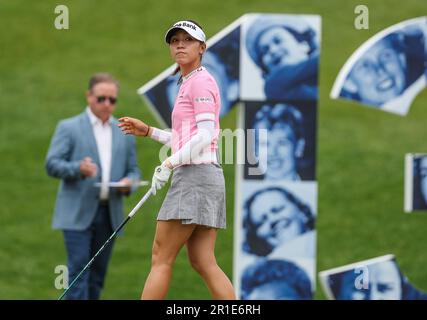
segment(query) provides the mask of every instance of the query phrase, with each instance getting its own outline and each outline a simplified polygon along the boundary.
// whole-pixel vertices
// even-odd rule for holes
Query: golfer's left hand
[[[167,182],[168,181],[172,171],[172,167],[170,163],[167,158],[161,165],[156,167],[153,175],[152,182],[151,191],[152,189],[152,194],[155,195],[157,191],[158,190],[162,188]]]

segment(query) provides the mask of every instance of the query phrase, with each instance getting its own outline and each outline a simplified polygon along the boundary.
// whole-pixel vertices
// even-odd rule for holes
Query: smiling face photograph
[[[427,18],[418,18],[389,28],[389,32],[385,31],[373,37],[359,48],[347,62],[335,84],[331,94],[333,98],[341,98],[355,101],[365,105],[402,115],[407,113],[413,98],[427,85],[426,74],[426,66],[427,56],[426,52],[427,34]]]
[[[241,53],[241,98],[246,101],[267,100],[283,101],[294,100],[317,100],[318,94],[318,67],[320,52],[320,17],[305,15],[249,15],[243,26],[242,36],[244,40],[245,46]]]
[[[244,177],[248,180],[263,180],[267,181],[276,180],[298,181],[315,180],[316,132],[316,126],[317,108],[311,102],[285,103],[260,103],[248,102],[244,104],[246,109],[245,120],[245,126],[248,135],[247,150],[247,159],[245,164]]]

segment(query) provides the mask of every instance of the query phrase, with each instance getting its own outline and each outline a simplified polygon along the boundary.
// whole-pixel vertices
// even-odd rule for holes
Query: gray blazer
[[[95,182],[100,182],[102,170],[95,139],[89,118],[86,111],[74,117],[60,121],[53,136],[46,159],[45,166],[48,175],[61,179],[56,202],[52,226],[54,229],[83,230],[89,227],[96,213],[99,201],[99,188],[94,186]],[[134,136],[125,136],[117,126],[117,120],[113,118],[112,125],[112,156],[110,181],[118,181],[125,176],[135,181],[140,178],[140,172],[137,164],[135,142]],[[123,210],[122,195],[114,188],[109,189],[109,204],[111,221],[113,229],[117,228],[123,219]],[[97,177],[83,177],[80,173],[80,161],[86,157],[91,157],[98,167]]]

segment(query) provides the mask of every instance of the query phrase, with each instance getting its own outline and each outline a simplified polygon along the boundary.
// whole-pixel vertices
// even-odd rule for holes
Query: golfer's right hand
[[[150,128],[147,124],[140,120],[135,118],[127,117],[123,117],[118,119],[119,123],[118,125],[124,134],[131,134],[137,136],[146,136],[149,134],[149,130]]]

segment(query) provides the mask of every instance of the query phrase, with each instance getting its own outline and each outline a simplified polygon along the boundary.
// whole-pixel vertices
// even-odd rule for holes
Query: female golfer
[[[214,252],[217,229],[226,227],[225,188],[223,172],[217,154],[217,139],[219,131],[220,96],[218,86],[214,79],[201,64],[202,56],[206,50],[205,35],[198,23],[189,20],[176,22],[166,33],[165,39],[169,46],[171,56],[178,65],[176,72],[180,72],[181,77],[179,90],[172,113],[172,133],[152,127],[137,119],[128,117],[121,117],[119,125],[124,133],[139,136],[148,136],[164,144],[170,144],[172,148],[172,155],[156,168],[152,180],[152,190],[153,194],[166,184],[172,171],[173,175],[171,185],[157,218],[157,227],[152,252],[152,260],[151,269],[142,293],[141,299],[162,299],[166,297],[172,274],[172,268],[177,255],[182,247],[186,244],[189,260],[193,268],[201,275],[214,299],[235,299],[234,289],[229,279],[217,264]]]

